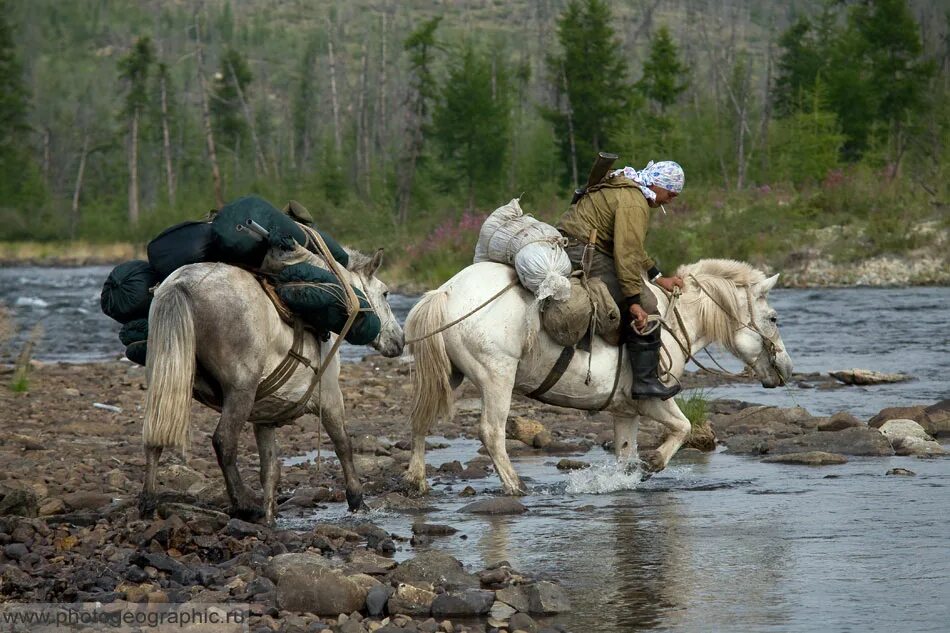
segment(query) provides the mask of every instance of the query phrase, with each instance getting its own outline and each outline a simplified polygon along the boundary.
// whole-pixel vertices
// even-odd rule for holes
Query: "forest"
[[[293,198],[308,207],[320,226],[357,248],[385,247],[395,278],[435,284],[468,263],[484,216],[516,196],[538,218],[554,223],[600,150],[619,154],[618,166],[643,167],[649,160],[676,160],[684,166],[687,187],[666,213],[655,213],[648,246],[665,268],[704,257],[732,257],[779,269],[819,248],[836,261],[856,261],[883,254],[905,255],[938,243],[950,227],[947,210],[950,152],[950,9],[928,0],[625,0],[349,0],[230,0],[0,0],[0,242],[42,244],[55,251],[125,242],[142,245],[171,223],[201,218],[233,198],[256,192],[280,207]]]

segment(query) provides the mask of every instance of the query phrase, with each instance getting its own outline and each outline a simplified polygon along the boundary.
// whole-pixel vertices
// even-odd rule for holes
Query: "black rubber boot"
[[[637,399],[658,398],[665,401],[678,393],[681,388],[679,384],[668,386],[661,383],[658,377],[659,357],[661,344],[660,337],[660,328],[655,329],[652,333],[645,335],[639,335],[630,328],[626,337],[625,346],[629,355],[633,374],[633,384],[631,390],[631,399]]]

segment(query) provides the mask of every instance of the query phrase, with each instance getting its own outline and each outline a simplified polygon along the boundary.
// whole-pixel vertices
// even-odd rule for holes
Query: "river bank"
[[[479,406],[471,387],[462,387],[454,420],[433,431],[442,437],[431,440],[429,475],[440,491],[424,501],[402,496],[401,474],[408,459],[409,363],[373,356],[362,362],[344,364],[341,377],[349,425],[369,503],[377,512],[332,522],[310,519],[323,508],[344,507],[342,478],[330,444],[311,416],[279,430],[279,447],[285,462],[280,489],[280,522],[275,530],[227,518],[226,494],[209,440],[218,414],[193,404],[193,442],[187,458],[167,453],[160,473],[165,494],[157,517],[139,517],[135,504],[144,463],[140,445],[145,370],[125,362],[35,365],[26,394],[0,387],[0,473],[0,540],[4,598],[25,601],[90,601],[250,603],[253,631],[316,631],[326,628],[348,633],[375,631],[542,631],[589,630],[561,624],[569,612],[572,587],[503,560],[492,560],[479,569],[467,569],[441,549],[468,533],[422,523],[411,514],[468,494],[472,486],[495,488],[490,459],[479,454],[463,463],[439,454],[455,442],[476,437]],[[873,456],[886,458],[895,452],[939,459],[943,449],[934,442],[900,439],[921,433],[913,423],[893,433],[876,429],[893,417],[918,421],[926,434],[950,436],[950,403],[890,410],[866,422],[844,412],[825,419],[799,408],[762,407],[734,401],[713,401],[709,407],[709,427],[730,452],[778,462],[832,464]],[[508,447],[517,464],[536,455],[560,468],[586,468],[593,452],[612,442],[612,419],[602,414],[590,416],[517,397],[513,402]],[[258,490],[252,432],[244,430],[239,464],[246,483]],[[796,375],[801,389],[853,389],[822,375]],[[657,446],[663,434],[656,426],[643,425],[639,438],[641,450]],[[398,529],[382,530],[377,523],[394,513],[405,516]],[[708,378],[690,374],[687,388],[712,388]],[[679,459],[694,460],[699,451],[684,448]],[[301,579],[315,579],[321,592],[309,591]],[[481,493],[471,500],[495,504],[494,498]]]

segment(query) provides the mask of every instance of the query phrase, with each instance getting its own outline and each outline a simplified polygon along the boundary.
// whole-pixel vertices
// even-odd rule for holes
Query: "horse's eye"
[[[769,321],[777,325],[778,319],[777,315],[773,315],[769,317]]]
[[[388,298],[390,293],[389,293],[388,289],[387,291],[384,291],[383,296],[384,298]]]

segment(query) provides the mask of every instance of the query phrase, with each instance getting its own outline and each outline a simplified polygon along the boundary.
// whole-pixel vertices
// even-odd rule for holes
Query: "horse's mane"
[[[699,316],[703,328],[714,341],[720,343],[733,353],[737,353],[735,348],[733,335],[737,327],[736,323],[723,309],[727,310],[731,315],[739,315],[743,313],[737,300],[736,286],[751,286],[766,280],[765,274],[747,263],[734,260],[720,259],[704,259],[692,264],[681,266],[676,273],[685,280],[687,293],[696,295],[695,301],[699,302]],[[697,282],[701,283],[712,299],[700,290]]]

